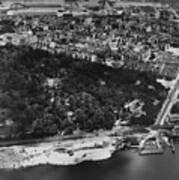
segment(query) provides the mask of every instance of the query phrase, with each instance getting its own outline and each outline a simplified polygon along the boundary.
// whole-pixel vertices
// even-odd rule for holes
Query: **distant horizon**
[[[5,3],[16,3],[35,4],[52,5],[58,4],[63,5],[65,1],[66,0],[0,0],[0,2]],[[177,5],[178,7],[179,3],[179,0],[143,0],[145,1],[148,3],[154,3],[169,4],[173,6],[173,7]],[[93,5],[97,5],[99,0],[77,0],[80,5],[81,2],[81,4],[85,3],[86,4]],[[117,2],[123,1],[121,2],[141,2],[142,0],[113,0]]]

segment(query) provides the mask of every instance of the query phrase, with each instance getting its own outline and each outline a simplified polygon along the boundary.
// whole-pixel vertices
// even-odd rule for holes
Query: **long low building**
[[[13,4],[22,4],[26,6],[57,6],[62,5],[64,4],[64,0],[12,0],[14,1],[10,0],[1,0],[1,3],[6,6],[11,6]]]
[[[8,10],[6,14],[11,16],[16,15],[24,15],[22,14],[28,15],[32,15],[30,16],[37,15],[56,15],[58,10],[58,8],[51,8],[53,7],[49,8],[35,8],[31,7],[31,8],[24,9],[14,10]]]

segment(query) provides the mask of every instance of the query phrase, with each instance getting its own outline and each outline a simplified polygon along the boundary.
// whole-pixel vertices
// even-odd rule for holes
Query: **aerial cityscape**
[[[25,175],[28,168],[39,167],[44,167],[48,169],[52,167],[80,167],[80,170],[71,170],[61,178],[54,169],[54,180],[58,179],[80,180],[77,174],[84,168],[83,163],[90,162],[87,166],[89,173],[97,165],[95,172],[101,172],[104,167],[98,164],[105,162],[109,163],[121,161],[121,156],[135,159],[136,166],[143,162],[143,169],[146,159],[151,163],[162,165],[163,159],[172,164],[179,159],[178,149],[179,127],[179,2],[175,0],[53,0],[1,0],[0,5],[0,118],[0,179],[7,180],[13,179],[13,174],[6,174],[4,170],[20,174],[16,179],[29,179],[31,175]],[[146,178],[145,175],[137,176],[134,166],[130,164],[131,177],[119,175],[120,179],[125,180],[172,179],[177,180],[179,176],[177,169],[170,165],[173,171],[165,176],[160,174]],[[98,179],[114,180],[119,178],[113,176]],[[37,180],[50,179],[49,175],[43,176]],[[164,167],[158,167],[158,173],[162,172]],[[89,180],[98,178],[90,175]],[[84,177],[88,176],[84,170]],[[77,172],[73,177],[73,171]],[[99,165],[102,169],[98,171]],[[152,158],[162,158],[158,160]]]

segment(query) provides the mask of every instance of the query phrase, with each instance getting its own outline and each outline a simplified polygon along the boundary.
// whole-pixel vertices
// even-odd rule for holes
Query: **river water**
[[[111,159],[105,161],[97,162],[87,162],[74,166],[62,167],[64,166],[52,166],[48,165],[44,166],[40,166],[18,170],[13,171],[5,170],[0,170],[0,180],[179,180],[179,145],[176,145],[176,152],[174,155],[167,151],[164,155],[146,156],[140,156],[134,152],[119,152],[114,155]]]

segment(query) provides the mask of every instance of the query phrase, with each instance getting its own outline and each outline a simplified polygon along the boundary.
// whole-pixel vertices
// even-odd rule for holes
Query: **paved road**
[[[171,109],[173,105],[176,101],[178,93],[179,87],[179,74],[176,79],[176,81],[173,87],[170,91],[166,100],[164,103],[162,108],[159,114],[155,123],[155,125],[164,125],[167,118],[167,115],[170,114]]]

